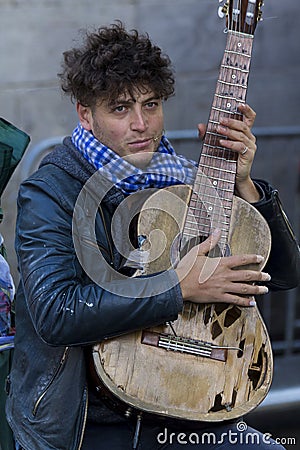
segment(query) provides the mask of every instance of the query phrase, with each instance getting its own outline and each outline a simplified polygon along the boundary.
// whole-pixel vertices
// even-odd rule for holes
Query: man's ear
[[[86,107],[77,102],[76,107],[78,116],[81,124],[83,128],[87,130],[87,131],[91,131],[92,129],[92,122],[93,124],[91,108],[90,107]]]

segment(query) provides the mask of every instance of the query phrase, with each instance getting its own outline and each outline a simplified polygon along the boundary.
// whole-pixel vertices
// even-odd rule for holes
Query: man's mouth
[[[128,145],[133,148],[142,149],[149,147],[153,142],[153,138],[146,138],[148,139],[143,139],[130,142]]]

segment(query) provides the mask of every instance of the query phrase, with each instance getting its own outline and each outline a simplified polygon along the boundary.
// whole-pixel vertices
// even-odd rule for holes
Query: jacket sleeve
[[[272,278],[268,285],[271,290],[281,290],[295,288],[299,284],[300,278],[300,253],[296,238],[290,223],[281,203],[278,191],[265,181],[261,180],[254,180],[256,184],[262,193],[262,199],[254,205],[267,221],[270,228],[272,241],[270,255],[264,271],[268,272]]]
[[[66,205],[60,196],[61,190],[41,179],[21,184],[18,200],[18,207],[16,250],[18,256],[19,268],[27,305],[35,330],[45,342],[51,345],[84,345],[143,328],[160,324],[175,319],[182,308],[182,298],[177,276],[173,270],[167,271],[158,279],[146,279],[138,284],[128,277],[113,284],[108,280],[104,287],[92,281],[86,274],[79,263],[74,247],[72,231],[72,204]],[[107,269],[104,259],[97,269],[99,273]]]

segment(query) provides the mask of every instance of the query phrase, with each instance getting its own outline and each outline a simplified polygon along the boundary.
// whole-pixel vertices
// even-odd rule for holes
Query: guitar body
[[[177,419],[214,422],[237,418],[252,410],[265,398],[271,384],[273,369],[271,344],[263,321],[257,307],[249,308],[226,304],[197,304],[185,302],[182,312],[170,328],[168,324],[102,342],[94,347],[93,354],[96,375],[114,396],[121,402],[136,410]],[[190,196],[190,189],[186,186],[174,186],[157,192],[149,198],[140,214],[137,233],[148,237],[147,242],[151,241],[150,250],[150,263],[146,266],[145,273],[149,274],[168,269],[170,265],[170,253],[186,214],[186,203]],[[252,253],[261,254],[267,259],[270,249],[270,231],[263,217],[248,203],[234,196],[230,227],[229,246],[232,254]],[[212,346],[212,352],[209,357],[193,353],[199,343],[199,347]],[[160,337],[168,341],[165,348],[159,346]],[[164,229],[166,236],[154,231]],[[183,345],[189,350],[182,351]]]

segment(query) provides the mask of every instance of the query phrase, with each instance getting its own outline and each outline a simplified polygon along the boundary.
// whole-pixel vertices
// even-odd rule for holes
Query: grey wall
[[[166,129],[194,129],[199,121],[206,122],[213,95],[218,69],[225,45],[225,36],[223,32],[226,23],[217,17],[218,0],[13,0],[0,0],[0,58],[0,115],[30,134],[32,141],[23,161],[27,158],[33,147],[45,138],[69,134],[77,120],[73,105],[61,95],[56,75],[59,71],[62,52],[70,47],[78,37],[78,29],[110,23],[116,19],[122,19],[129,28],[135,27],[148,32],[154,41],[160,45],[171,57],[177,73],[177,95],[166,104]],[[298,108],[300,97],[299,84],[300,54],[299,50],[300,32],[300,4],[292,0],[266,0],[264,10],[264,19],[256,29],[248,98],[248,102],[257,110],[256,126],[300,125]],[[260,176],[264,175],[279,186],[293,222],[297,221],[294,211],[299,158],[299,136],[288,141],[284,138],[260,139],[255,173]],[[0,230],[5,236],[14,273],[16,273],[13,248],[16,192],[24,174],[19,167],[6,191],[2,203],[6,215]],[[194,141],[190,146],[181,145],[180,149],[195,156],[199,148]]]

